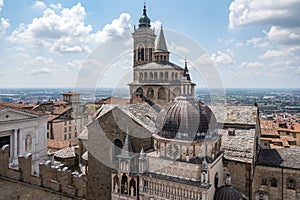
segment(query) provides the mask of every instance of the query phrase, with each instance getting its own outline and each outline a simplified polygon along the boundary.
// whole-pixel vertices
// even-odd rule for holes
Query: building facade
[[[43,113],[25,109],[18,108],[18,104],[10,103],[0,102],[0,149],[5,145],[9,145],[10,151],[9,163],[11,167],[16,168],[19,166],[18,159],[18,155],[24,155],[30,153],[32,154],[32,172],[38,174],[39,170],[38,166],[40,162],[48,159],[47,152],[47,137],[46,133],[47,123],[47,115]]]
[[[256,163],[255,174],[253,184],[253,200],[266,200],[289,199],[294,200],[300,198],[300,166],[299,162],[300,148],[283,148],[281,149],[262,149],[259,153],[258,158]]]

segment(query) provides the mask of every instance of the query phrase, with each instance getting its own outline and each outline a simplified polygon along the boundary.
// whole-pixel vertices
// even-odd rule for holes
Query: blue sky
[[[82,1],[62,0],[41,1],[21,0],[0,0],[0,87],[74,87],[80,76],[97,80],[98,87],[106,87],[125,86],[131,79],[131,71],[130,42],[134,24],[137,25],[142,12],[144,1],[116,0],[107,1],[97,0]],[[207,1],[147,0],[147,13],[157,31],[162,23],[165,31],[169,50],[175,49],[180,47],[171,38],[172,31],[177,31],[200,45],[207,54],[199,57],[198,62],[194,62],[188,52],[194,51],[191,46],[182,46],[179,48],[190,50],[181,52],[181,57],[186,57],[191,64],[191,68],[201,68],[201,64],[206,63],[208,59],[217,71],[224,87],[277,87],[298,88],[300,73],[300,17],[298,13],[300,6],[300,0],[213,0]],[[112,38],[122,38],[123,45],[126,55],[120,57],[120,52],[116,56],[116,49],[103,45]],[[104,54],[113,61],[106,72],[106,76],[99,76],[99,66],[96,62],[102,62]],[[200,87],[204,85],[197,78],[197,74],[191,76]],[[174,59],[175,63],[182,64],[183,59]],[[96,50],[106,47],[102,53]],[[87,85],[93,87],[95,84]]]

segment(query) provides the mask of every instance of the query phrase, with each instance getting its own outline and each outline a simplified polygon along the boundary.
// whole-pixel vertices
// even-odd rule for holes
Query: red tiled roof
[[[45,113],[37,111],[32,110],[32,109],[34,106],[33,104],[29,104],[13,103],[0,101],[0,110],[7,108],[11,108],[17,110],[31,114],[37,115],[39,116],[46,115]]]
[[[72,108],[71,106],[68,106],[64,107],[59,107],[54,109],[52,113],[52,114],[56,115],[60,115],[64,113]]]
[[[48,148],[57,149],[62,149],[70,146],[70,141],[64,141],[56,140],[48,139],[47,142],[47,146]],[[77,143],[71,142],[71,146],[76,144]]]

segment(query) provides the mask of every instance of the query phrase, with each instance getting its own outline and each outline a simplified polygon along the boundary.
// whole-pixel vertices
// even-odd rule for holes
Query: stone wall
[[[252,199],[255,200],[263,199],[264,200],[276,200],[280,199],[289,200],[293,200],[300,199],[300,170],[287,168],[275,167],[257,165],[255,170],[255,174],[253,184],[253,192]],[[291,188],[288,182],[289,179],[293,179],[295,181],[294,188]],[[272,180],[276,180],[276,185],[274,185],[274,181],[272,184]]]
[[[249,197],[251,192],[250,176],[251,172],[251,168],[250,164],[239,162],[225,160],[225,167],[226,165],[224,176],[228,173],[226,171],[227,169],[230,173],[231,177],[231,182],[233,186],[234,187],[240,191],[240,192]],[[225,180],[225,177],[223,177],[223,180]]]
[[[119,109],[115,109],[105,114],[98,119],[94,121],[87,126],[89,133],[88,141],[83,141],[83,144],[89,152],[88,159],[88,185],[87,189],[88,199],[95,200],[106,200],[111,199],[111,171],[115,166],[115,160],[114,155],[115,145],[114,143],[118,138],[124,146],[127,129],[128,129],[129,139],[133,148],[134,152],[139,153],[142,148],[149,149],[153,144],[151,134],[145,128],[138,125],[135,121],[131,119]]]
[[[111,199],[111,170],[109,167],[102,163],[97,159],[89,152],[88,159],[89,157],[88,165],[93,167],[88,168],[88,175],[87,196],[89,200],[107,200]]]
[[[32,168],[31,170],[32,160],[32,154],[27,154],[24,156],[19,156],[18,160],[19,164],[19,169],[13,169],[9,168],[9,154],[10,149],[8,145],[6,145],[1,148],[0,153],[0,199],[70,199],[85,199],[86,193],[86,177],[80,174],[73,173],[66,167],[55,167],[51,166],[51,161],[48,161],[39,165],[39,175],[32,174]]]

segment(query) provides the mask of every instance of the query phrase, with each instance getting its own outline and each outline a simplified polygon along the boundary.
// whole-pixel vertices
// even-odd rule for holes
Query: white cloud
[[[250,45],[254,47],[255,48],[261,48],[265,47],[269,45],[269,42],[263,41],[264,39],[261,37],[252,37],[252,38],[246,41],[246,45]]]
[[[234,53],[231,49],[227,49],[226,52],[218,51],[217,53],[213,53],[210,57],[214,64],[221,66],[225,66],[234,65],[235,63],[235,62],[232,56],[234,55]]]
[[[51,50],[57,50],[60,52],[71,52],[69,51],[77,52],[81,52],[86,49],[82,44],[86,42],[84,38],[88,38],[89,34],[92,29],[92,25],[85,25],[84,23],[86,15],[84,7],[82,7],[80,3],[79,3],[69,9],[70,8],[66,8],[62,9],[59,13],[49,8],[45,9],[43,16],[39,18],[34,18],[31,23],[27,25],[21,24],[19,26],[12,34],[10,38],[11,41],[19,42],[20,41],[25,42],[29,42],[35,45],[41,45],[45,46],[50,47]],[[66,47],[58,49],[54,46],[57,45],[56,41],[60,44],[64,44]],[[82,47],[79,51],[77,46]],[[72,42],[69,47],[68,42]]]
[[[47,75],[52,73],[52,71],[48,68],[38,68],[40,69],[36,69],[29,71],[30,76],[31,75]]]
[[[5,33],[7,28],[10,27],[9,19],[1,18],[0,21],[0,34],[4,34]]]
[[[189,50],[187,47],[178,45],[174,43],[171,43],[168,47],[168,51],[173,52],[179,53],[182,54],[186,54],[190,51]]]
[[[285,28],[278,26],[272,26],[269,31],[270,32],[266,32],[267,35],[269,39],[283,45],[299,45],[300,43],[300,27],[294,28]]]
[[[245,62],[241,63],[241,67],[262,67],[265,65],[263,63],[259,62],[255,61],[257,62]]]
[[[54,60],[50,58],[46,58],[41,56],[39,56],[35,57],[35,58],[31,60],[32,65],[38,66],[43,65],[49,65],[54,63]]]
[[[65,71],[72,74],[73,76],[77,75],[84,61],[78,60],[77,61],[76,59],[72,61],[67,63],[66,65],[66,69]]]
[[[51,4],[50,7],[55,10],[59,10],[62,9],[62,4],[60,3],[56,4]]]
[[[92,26],[85,23],[86,19],[86,12],[84,7],[79,3],[70,8],[63,8],[61,4],[52,4],[43,11],[43,16],[38,18],[34,18],[30,24],[20,24],[17,29],[16,28],[8,39],[8,40],[22,45],[25,44],[29,44],[36,48],[43,47],[48,48],[50,52],[69,53],[88,53],[98,44],[106,41],[111,38],[118,38],[118,37],[130,39],[131,37],[131,17],[129,14],[125,13],[120,14],[119,18],[113,20],[112,23],[105,25],[103,29],[95,33],[92,33]],[[36,1],[36,5],[42,5],[42,1]]]
[[[268,50],[267,52],[260,56],[258,57],[261,59],[279,58],[284,57],[292,56],[292,53],[290,52],[279,50]]]
[[[155,29],[156,30],[160,30],[162,25],[162,22],[158,20],[154,21],[156,22],[152,22],[150,23],[151,27]]]
[[[299,22],[300,18],[299,14],[300,2],[299,0],[287,0],[283,1],[265,0],[235,0],[230,4],[229,11],[230,9],[229,20],[229,28],[234,28],[242,26],[250,25],[255,24],[273,24],[283,26],[299,26]]]
[[[69,53],[77,53],[90,52],[90,48],[86,45],[82,44],[80,45],[76,44],[76,41],[72,41],[72,38],[70,37],[65,37],[61,38],[54,43],[50,49],[50,50],[54,52]]]
[[[42,1],[35,1],[34,6],[33,4],[33,8],[42,9],[43,10],[47,8],[46,4]]]
[[[201,65],[209,65],[213,64],[213,61],[212,60],[208,54],[204,54],[202,55],[198,58],[197,59],[194,63]]]
[[[102,31],[98,31],[97,33],[91,35],[91,39],[96,41],[99,42],[103,42],[111,38],[119,37],[124,38],[131,38],[131,16],[127,13],[121,13],[119,18],[118,19],[114,19],[111,24],[106,24]]]

